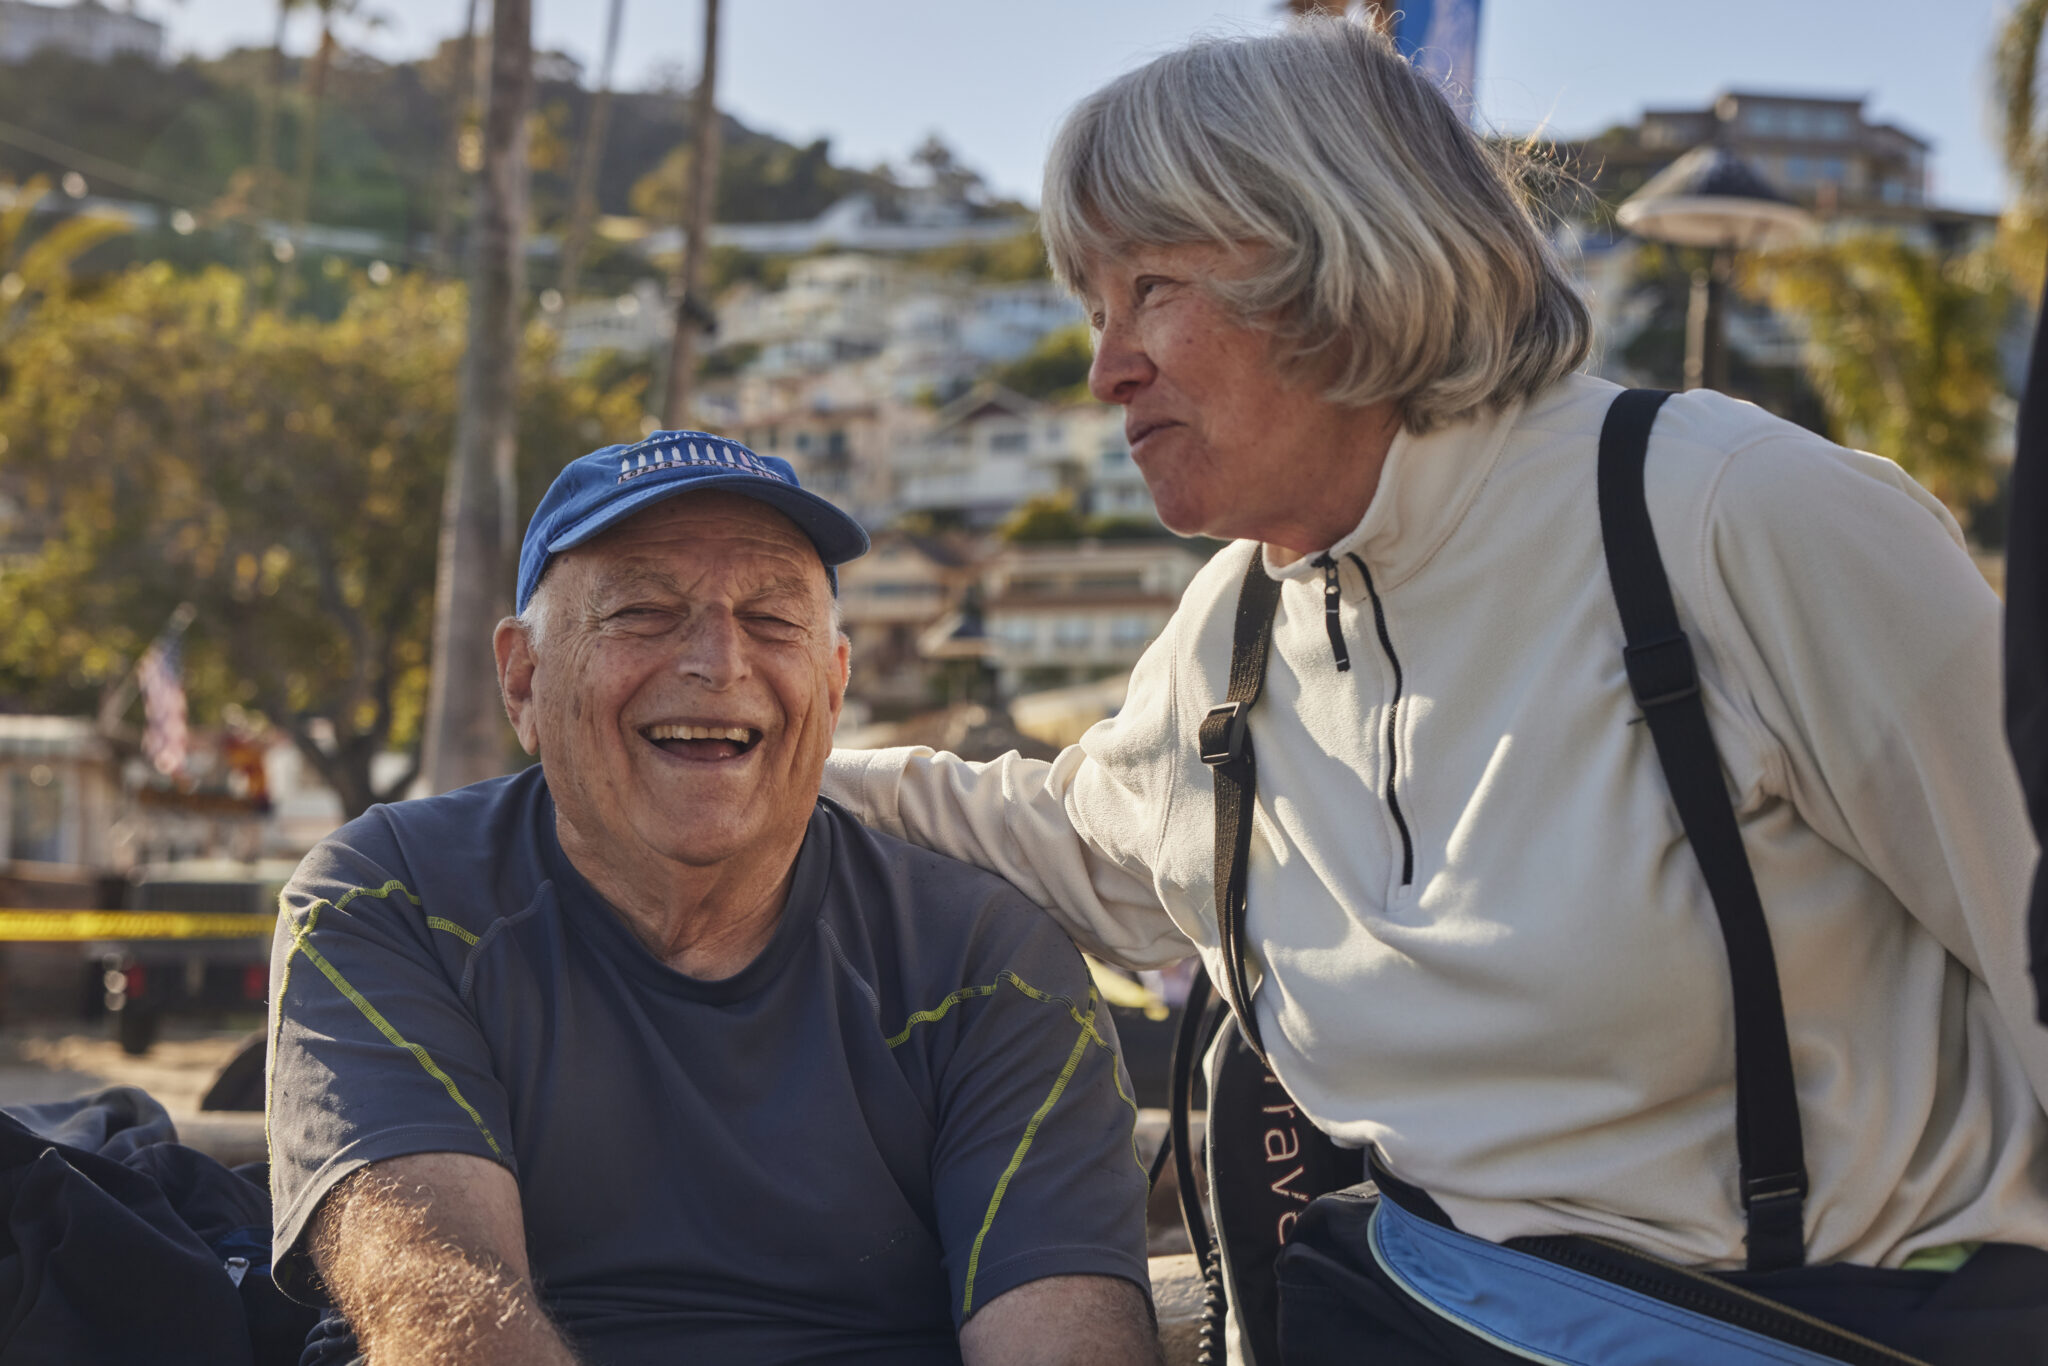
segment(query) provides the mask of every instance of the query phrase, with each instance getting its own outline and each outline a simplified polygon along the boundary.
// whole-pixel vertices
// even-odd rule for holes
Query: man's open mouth
[[[674,756],[697,761],[719,761],[737,758],[749,752],[763,738],[760,729],[742,726],[681,724],[660,724],[643,728],[641,734],[657,747]]]

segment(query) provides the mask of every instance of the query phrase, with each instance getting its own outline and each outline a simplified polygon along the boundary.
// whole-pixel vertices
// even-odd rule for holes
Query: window
[[[1844,159],[1837,157],[1831,157],[1821,161],[1820,178],[1826,182],[1839,185],[1846,180],[1847,169]]]
[[[1054,644],[1066,648],[1078,648],[1088,646],[1093,640],[1093,620],[1087,616],[1071,615],[1058,618],[1054,632]]]
[[[1110,640],[1113,645],[1121,647],[1143,646],[1150,641],[1154,633],[1151,618],[1139,615],[1123,615],[1113,619],[1110,628]]]
[[[1009,430],[992,433],[989,443],[991,451],[1001,453],[1015,453],[1025,451],[1029,445],[1028,432],[1021,430]]]
[[[1819,136],[1833,140],[1847,140],[1852,134],[1852,126],[1849,114],[1845,110],[1834,109],[1822,112],[1819,121]]]
[[[1030,617],[1005,617],[994,623],[993,634],[1001,643],[1014,648],[1028,650],[1037,646],[1039,636],[1037,620]]]
[[[11,807],[9,826],[8,854],[11,859],[53,862],[62,861],[63,784],[48,765],[38,764],[29,769],[13,771],[9,776]]]

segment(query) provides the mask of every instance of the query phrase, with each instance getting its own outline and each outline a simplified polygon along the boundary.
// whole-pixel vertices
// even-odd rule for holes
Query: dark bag
[[[1284,1094],[1265,1065],[1247,980],[1242,939],[1246,871],[1257,774],[1248,718],[1261,690],[1279,589],[1255,557],[1240,590],[1228,694],[1203,722],[1200,754],[1216,775],[1217,918],[1231,1004],[1244,1037],[1242,1052],[1222,1043],[1210,1113],[1212,1187],[1225,1247],[1204,1262],[1213,1284],[1229,1280],[1247,1358],[1264,1366],[1347,1361],[1376,1364],[1553,1361],[1618,1366],[1622,1363],[1970,1363],[2048,1366],[2048,1250],[1991,1245],[1955,1274],[1803,1265],[1806,1174],[1791,1063],[1771,942],[1703,708],[1690,644],[1679,626],[1642,492],[1648,435],[1667,393],[1631,390],[1616,398],[1599,439],[1599,506],[1609,572],[1626,639],[1625,668],[1722,926],[1733,986],[1736,1041],[1736,1131],[1749,1270],[1715,1277],[1604,1240],[1581,1237],[1527,1239],[1500,1246],[1459,1232],[1427,1196],[1375,1168],[1376,1181],[1318,1197],[1287,1221],[1281,1249],[1258,1224],[1224,1217],[1267,1173],[1246,1133],[1269,1108],[1245,1102]]]

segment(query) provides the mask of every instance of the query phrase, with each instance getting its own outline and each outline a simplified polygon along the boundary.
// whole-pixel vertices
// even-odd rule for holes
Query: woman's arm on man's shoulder
[[[1129,967],[1155,967],[1186,957],[1190,946],[1160,903],[1153,874],[1178,763],[1176,733],[1173,682],[1174,627],[1171,623],[1135,668],[1123,708],[1049,763],[1011,753],[984,763],[921,747],[833,751],[825,770],[823,791],[876,829],[997,873],[1052,914],[1084,950]]]

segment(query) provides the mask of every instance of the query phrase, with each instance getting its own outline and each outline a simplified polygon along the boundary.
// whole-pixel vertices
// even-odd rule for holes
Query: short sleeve
[[[276,1281],[282,1289],[309,1302],[325,1303],[306,1256],[305,1233],[320,1200],[346,1175],[373,1162],[421,1152],[465,1152],[513,1167],[505,1092],[493,1074],[486,1042],[458,990],[461,963],[475,936],[422,904],[392,857],[374,854],[375,812],[309,853],[283,893],[272,958],[268,1122]]]
[[[1135,1103],[1117,1051],[1114,1028],[1077,951],[1047,916],[1019,899],[1013,914],[1003,914],[1002,952],[978,952],[975,979],[927,1035],[938,1089],[938,1134],[932,1159],[934,1200],[956,1326],[994,1298],[1024,1283],[1058,1275],[1116,1275],[1149,1290],[1144,1223],[1146,1176],[1134,1147]]]

